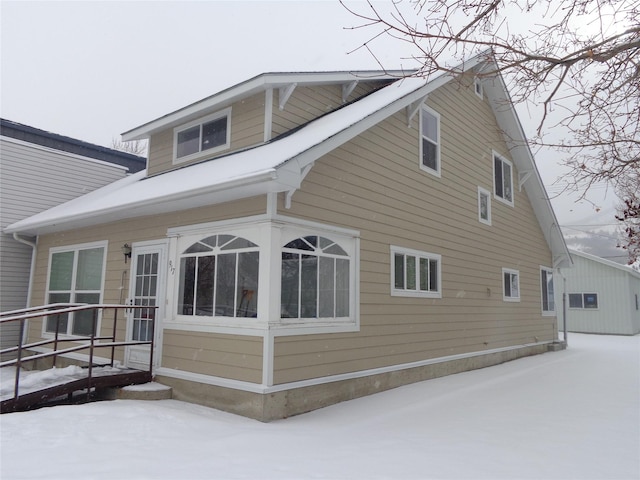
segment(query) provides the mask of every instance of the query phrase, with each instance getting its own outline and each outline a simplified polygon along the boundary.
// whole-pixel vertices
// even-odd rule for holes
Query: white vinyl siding
[[[92,191],[125,176],[127,169],[121,166],[2,136],[0,140],[1,159],[0,192],[0,229],[18,221]],[[13,239],[12,235],[0,234],[0,311],[8,311],[26,307],[29,301],[27,297],[32,250],[30,247]],[[18,344],[18,325],[2,326],[1,343],[2,348]],[[34,298],[32,304],[41,305],[44,299]]]

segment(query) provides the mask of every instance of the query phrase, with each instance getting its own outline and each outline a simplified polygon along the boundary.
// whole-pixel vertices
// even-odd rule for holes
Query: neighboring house
[[[557,323],[552,300],[553,270],[572,262],[501,76],[477,76],[493,60],[480,56],[465,63],[465,74],[432,79],[397,78],[403,72],[268,73],[252,79],[122,134],[124,140],[149,138],[149,169],[9,227],[9,231],[38,236],[39,248],[31,304],[82,298],[116,304],[123,289],[134,304],[157,305],[155,379],[174,388],[174,397],[264,420],[284,417],[412,382],[489,365],[557,348]],[[127,338],[148,339],[149,318],[128,318]],[[79,292],[57,280],[63,275],[80,275],[92,288]],[[122,362],[135,367],[147,358],[143,348],[125,350]],[[33,341],[51,335],[49,325],[32,321],[28,334]],[[83,318],[68,319],[68,336],[84,330]],[[79,256],[92,262],[82,273],[72,263]],[[127,264],[120,248],[133,246],[132,259]]]
[[[18,221],[85,194],[114,181],[125,177],[128,171],[133,173],[145,169],[146,159],[48,132],[0,118],[0,229]],[[27,307],[29,280],[34,238],[15,238],[10,234],[2,232],[0,238],[0,311],[9,311]],[[2,348],[18,345],[18,325],[11,324],[3,327],[0,335]]]
[[[640,274],[631,268],[587,253],[571,250],[574,267],[561,272],[566,281],[567,330],[571,332],[634,335],[640,333]],[[564,282],[557,282],[556,297],[559,325],[564,328],[563,305]]]

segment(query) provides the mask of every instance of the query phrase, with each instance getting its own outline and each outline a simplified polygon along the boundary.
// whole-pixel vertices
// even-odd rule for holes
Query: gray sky
[[[375,69],[379,67],[374,58],[363,49],[348,54],[372,36],[372,30],[349,29],[360,23],[335,0],[315,1],[39,1],[0,1],[1,62],[0,113],[3,118],[94,143],[107,146],[123,132],[264,72]],[[565,195],[551,200],[561,225],[581,225],[566,233],[577,233],[588,225],[614,225],[614,194],[604,188],[595,188],[589,195],[590,200],[601,208],[598,212],[590,202],[575,203],[575,198]],[[371,45],[385,68],[412,68],[411,52],[405,44],[380,37]],[[560,190],[552,184],[562,172],[558,166],[558,153],[536,154],[539,169],[551,196]],[[519,109],[524,128],[531,133],[535,127],[525,109]],[[380,9],[386,2],[376,2]]]

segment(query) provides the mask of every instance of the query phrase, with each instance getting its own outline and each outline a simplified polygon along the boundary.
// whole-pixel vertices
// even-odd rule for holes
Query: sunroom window
[[[231,235],[220,234],[207,237],[194,243],[182,252],[180,263],[178,306],[178,314],[192,316],[257,317],[259,258],[258,246],[244,238]]]
[[[350,259],[345,250],[333,241],[324,237],[312,235],[298,238],[286,244],[282,250],[281,297],[281,318],[333,318],[348,317],[350,313],[349,297],[350,269]]]

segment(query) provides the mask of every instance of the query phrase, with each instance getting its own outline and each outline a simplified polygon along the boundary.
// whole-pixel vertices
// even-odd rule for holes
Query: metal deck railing
[[[152,375],[156,306],[144,306],[101,304],[58,303],[0,313],[0,324],[19,322],[19,342],[17,346],[0,350],[0,359],[10,354],[16,356],[12,360],[0,361],[0,368],[15,367],[15,376],[12,397],[3,399],[0,403],[0,413],[26,409],[45,401],[81,390],[87,390],[87,399],[94,388],[122,386],[151,381]],[[20,392],[20,372],[23,366],[31,362],[51,358],[54,368],[59,356],[88,350],[88,356],[86,377],[34,391]],[[146,309],[152,312],[149,333],[150,340],[117,341],[118,311],[127,311],[131,309]],[[100,371],[98,375],[94,375],[94,367],[115,366],[115,348],[136,345],[149,345],[149,370],[121,369],[106,375],[104,371]],[[87,335],[68,335],[60,333],[60,325],[67,313],[92,311],[91,333]],[[40,318],[44,322],[53,319],[55,323],[55,331],[51,332],[52,338],[30,343],[23,343],[26,321]],[[104,349],[108,350],[107,363],[95,364],[96,352]],[[103,331],[108,330],[108,322],[112,323],[109,335],[102,335],[97,331],[100,314]]]

